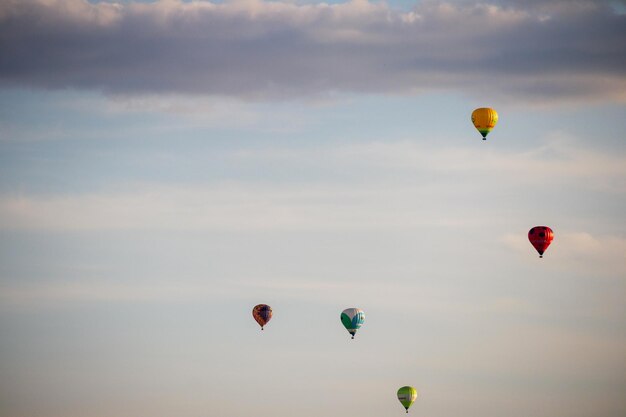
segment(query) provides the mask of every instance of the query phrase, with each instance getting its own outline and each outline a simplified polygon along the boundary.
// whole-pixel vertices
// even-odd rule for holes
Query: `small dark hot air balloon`
[[[269,322],[272,317],[272,311],[271,307],[265,304],[260,304],[253,307],[252,314],[254,318],[261,327],[261,330],[263,330],[265,325]]]
[[[551,243],[554,237],[552,229],[546,226],[534,226],[528,233],[528,237],[530,242],[540,255],[539,257],[542,258],[545,251]]]

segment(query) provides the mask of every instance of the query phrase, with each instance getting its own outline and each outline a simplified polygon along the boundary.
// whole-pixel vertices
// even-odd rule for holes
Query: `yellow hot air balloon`
[[[498,121],[498,115],[496,111],[492,108],[478,108],[473,111],[471,118],[473,123],[475,127],[482,135],[485,141],[488,133],[494,128]]]

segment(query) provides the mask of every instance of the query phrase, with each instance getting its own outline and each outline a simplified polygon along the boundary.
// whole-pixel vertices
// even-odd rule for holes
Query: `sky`
[[[334,2],[245,0],[177,1],[4,0],[0,8],[0,417],[108,417],[381,416],[406,415],[395,394],[399,387],[412,384],[420,393],[409,415],[435,417],[622,417],[626,408],[626,1],[408,0]],[[469,120],[473,108],[494,107],[499,113],[499,123],[484,142]],[[546,224],[554,230],[555,240],[541,260],[526,238],[529,228]],[[340,312],[349,306],[364,309],[366,320],[353,341],[340,323]],[[259,302],[272,306],[274,317],[262,333],[250,313]]]

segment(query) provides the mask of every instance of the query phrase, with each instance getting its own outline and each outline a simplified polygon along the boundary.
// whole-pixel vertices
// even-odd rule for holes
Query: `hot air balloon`
[[[342,312],[340,317],[341,321],[344,326],[352,336],[353,340],[356,332],[361,326],[364,322],[365,317],[364,313],[361,309],[357,308],[348,308]]]
[[[399,389],[397,393],[398,399],[405,408],[408,414],[408,410],[417,398],[417,391],[414,387],[408,386],[404,386]]]
[[[261,330],[264,330],[264,326],[269,322],[272,317],[272,311],[271,307],[265,304],[260,304],[253,307],[252,314],[254,318],[261,327]]]
[[[554,237],[554,234],[551,228],[546,226],[534,226],[528,233],[528,237],[530,242],[541,256],[538,257],[542,258],[545,251],[551,243]]]
[[[471,118],[472,122],[477,130],[482,134],[484,140],[486,140],[486,137],[490,131],[494,128],[498,121],[498,114],[494,109],[490,108],[478,108],[473,111]]]

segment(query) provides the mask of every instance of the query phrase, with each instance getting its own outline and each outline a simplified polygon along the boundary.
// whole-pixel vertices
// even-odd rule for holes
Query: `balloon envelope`
[[[397,393],[398,399],[405,408],[408,414],[408,410],[417,398],[417,391],[414,387],[408,386],[404,386],[399,389]]]
[[[353,339],[355,334],[364,322],[365,317],[364,313],[361,309],[357,308],[347,308],[342,312],[340,317],[341,321],[344,326],[352,336]]]
[[[477,130],[480,132],[483,137],[483,140],[485,140],[488,133],[494,128],[498,121],[498,115],[496,111],[492,108],[478,108],[473,111],[471,118],[472,122]]]
[[[543,254],[548,247],[551,243],[554,237],[554,234],[551,228],[546,226],[534,226],[528,233],[528,237],[530,242],[537,251],[542,258]]]
[[[272,317],[272,311],[271,307],[265,304],[260,304],[253,307],[252,314],[254,318],[261,327],[262,331],[264,326],[269,322]]]

